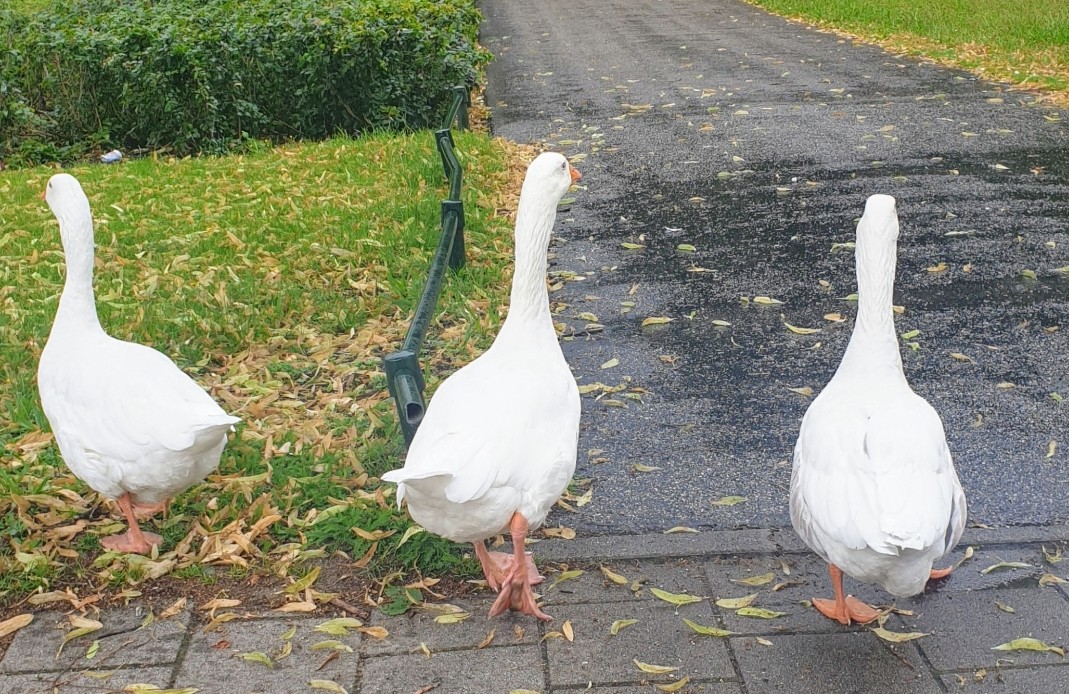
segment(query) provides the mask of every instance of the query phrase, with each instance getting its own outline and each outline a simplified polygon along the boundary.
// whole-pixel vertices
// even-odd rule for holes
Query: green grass
[[[0,589],[15,592],[76,578],[117,585],[133,583],[156,568],[194,574],[192,567],[222,550],[221,564],[273,567],[342,550],[358,559],[376,543],[352,532],[353,526],[379,537],[369,569],[407,567],[433,573],[456,566],[460,559],[450,544],[423,532],[400,544],[407,522],[377,489],[376,475],[399,464],[404,450],[378,359],[399,345],[437,241],[440,199],[447,189],[430,133],[288,145],[239,157],[132,161],[116,166],[89,165],[67,169],[81,180],[95,212],[97,248],[96,293],[101,322],[113,336],[154,346],[169,355],[243,422],[225,451],[218,476],[180,496],[153,528],[165,537],[164,554],[148,567],[101,552],[97,536],[122,529],[116,516],[96,507],[100,500],[68,472],[47,434],[33,379],[62,288],[63,262],[56,222],[40,196],[52,169],[0,171],[0,452],[0,514]],[[507,151],[484,135],[460,134],[456,140],[464,169],[469,266],[447,280],[423,358],[430,380],[470,359],[493,339],[507,294],[511,252],[511,224],[494,214],[511,182]],[[229,541],[262,521],[268,528],[251,539],[252,553]]]
[[[942,60],[965,68],[982,70],[989,76],[1028,86],[1042,87],[1056,92],[1064,99],[1069,88],[1069,4],[1063,0],[939,0],[920,2],[913,0],[750,0],[755,4],[782,15],[814,21],[881,41],[894,49]]]

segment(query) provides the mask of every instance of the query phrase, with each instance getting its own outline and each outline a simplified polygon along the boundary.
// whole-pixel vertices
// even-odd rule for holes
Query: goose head
[[[69,234],[87,227],[91,230],[91,222],[92,218],[89,202],[79,182],[74,176],[64,173],[59,173],[50,178],[42,196],[59,222],[64,243],[67,244]]]
[[[581,178],[579,171],[571,167],[568,161],[562,154],[555,152],[546,152],[541,154],[529,165],[521,191],[521,196],[528,196],[538,198],[543,198],[555,205],[560,201],[573,183]]]
[[[857,234],[859,241],[867,241],[871,239],[874,244],[883,245],[895,243],[899,235],[899,226],[896,208],[896,199],[890,195],[876,194],[868,197],[863,215],[858,225]]]

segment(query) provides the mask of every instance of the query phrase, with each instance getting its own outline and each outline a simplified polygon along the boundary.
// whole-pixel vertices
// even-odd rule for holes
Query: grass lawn
[[[117,166],[85,165],[67,169],[81,180],[93,206],[97,240],[96,291],[101,322],[113,336],[152,345],[171,357],[242,421],[224,453],[219,474],[177,498],[168,515],[148,524],[166,539],[160,557],[148,558],[102,553],[97,537],[120,529],[119,516],[66,470],[48,430],[36,393],[35,372],[57,305],[64,269],[58,227],[40,194],[53,170],[42,168],[0,171],[0,535],[0,594],[10,600],[33,588],[61,585],[122,586],[156,575],[203,576],[221,566],[230,571],[303,571],[301,562],[340,550],[374,570],[410,566],[433,573],[455,568],[461,557],[449,543],[424,533],[404,535],[407,523],[377,484],[377,474],[400,464],[404,449],[378,360],[399,344],[437,241],[440,198],[448,191],[430,133],[287,145],[235,157],[130,161]],[[504,145],[483,135],[462,133],[456,140],[464,171],[469,266],[447,280],[424,352],[429,381],[488,346],[504,312],[511,269],[511,221],[498,213],[518,190],[518,171]]]
[[[894,51],[931,58],[947,64],[979,72],[986,77],[1010,82],[1025,87],[1040,88],[1050,93],[1062,104],[1069,105],[1069,2],[1058,0],[932,0],[925,2],[910,0],[748,0],[775,13],[816,23],[822,28],[843,30],[880,44]]]

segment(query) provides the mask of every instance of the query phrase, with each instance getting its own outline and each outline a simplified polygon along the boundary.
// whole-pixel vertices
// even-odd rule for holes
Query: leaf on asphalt
[[[641,327],[645,327],[653,325],[659,325],[666,324],[672,321],[673,319],[666,317],[647,317],[641,322]]]
[[[87,650],[85,654],[85,660],[92,660],[98,653],[100,644],[99,640],[94,640],[90,645]]]
[[[807,335],[821,332],[821,329],[817,328],[805,328],[796,326],[784,321],[783,324],[790,332],[801,335]]]
[[[951,352],[950,355],[955,360],[968,362],[973,363],[974,361],[972,358],[964,354],[955,352]]]
[[[905,332],[900,334],[901,338],[905,340],[913,340],[921,335],[921,330],[916,329]]]
[[[845,322],[846,318],[845,318],[838,312],[832,313],[824,314],[823,318],[828,321],[833,322]]]
[[[1030,269],[1023,269],[1020,274],[1027,279],[1032,280],[1037,280],[1037,275],[1035,271]]]
[[[1040,586],[1051,586],[1059,584],[1067,584],[1069,581],[1051,573],[1045,573],[1040,577],[1038,582]]]
[[[120,691],[132,694],[196,694],[201,691],[199,688],[191,687],[179,688],[161,689],[156,685],[149,683],[132,683],[124,686]]]
[[[722,327],[728,327],[732,325],[729,321],[724,320],[720,319],[715,319],[710,322],[715,326]]]
[[[568,642],[574,642],[574,633],[572,625],[570,620],[566,620],[562,625],[561,630],[564,637]]]
[[[0,639],[10,634],[14,633],[28,625],[32,622],[34,618],[33,614],[27,613],[23,613],[0,622]]]
[[[677,606],[703,601],[703,597],[691,595],[671,593],[651,586],[650,592],[659,599]]]
[[[218,628],[223,624],[236,618],[237,618],[237,614],[233,612],[225,612],[215,617],[203,628],[203,632],[207,633]]]
[[[755,639],[758,644],[765,646],[772,646],[773,644],[772,642],[764,638],[760,637],[756,637]]]
[[[675,526],[667,530],[663,531],[663,534],[695,533],[699,532],[697,529],[685,526]]]
[[[1064,657],[1066,651],[1061,647],[1049,645],[1042,641],[1031,637],[1022,637],[999,645],[992,648],[992,650],[1013,651],[1025,650],[1043,652],[1052,652]]]
[[[787,390],[808,397],[812,397],[814,393],[813,389],[807,385],[803,387],[798,387],[796,388],[788,387]]]
[[[700,635],[710,636],[723,638],[732,635],[734,632],[714,627],[709,627],[701,625],[688,619],[684,618],[683,620],[686,625],[696,633]]]
[[[678,244],[676,249],[682,252],[695,252],[696,250],[695,246],[689,244],[683,243],[685,244]]]
[[[747,497],[735,496],[724,496],[710,502],[713,506],[733,506],[747,501]]]
[[[925,637],[930,634],[919,632],[896,632],[890,631],[881,626],[872,628],[872,632],[882,639],[894,643],[901,643]]]
[[[750,607],[744,607],[735,611],[740,616],[764,619],[773,619],[787,615],[785,613],[762,608]]]
[[[265,653],[257,651],[252,652],[244,652],[235,654],[235,656],[246,661],[260,663],[271,669],[274,669],[274,664],[270,658]]]
[[[620,585],[625,585],[629,582],[627,578],[613,571],[607,567],[601,565],[600,570],[606,578],[615,584]]]
[[[734,582],[738,584],[752,586],[758,586],[770,583],[774,578],[774,573],[768,573],[743,579],[730,579]]]
[[[663,469],[659,467],[644,465],[646,464],[637,463],[632,465],[632,470],[636,472],[640,472],[647,473]]]
[[[670,693],[679,691],[690,682],[689,676],[685,676],[672,684],[654,684],[655,688],[661,691]]]
[[[434,620],[437,624],[456,624],[462,622],[472,615],[468,612],[449,612],[451,613],[442,614],[435,617]]]
[[[554,537],[566,540],[571,540],[576,538],[576,531],[569,527],[561,526],[554,528],[543,528],[543,534],[549,537]]]
[[[981,574],[987,574],[993,571],[1005,569],[1034,568],[1030,564],[1023,562],[1007,562],[1001,561],[985,568],[980,571]]]
[[[638,622],[638,619],[618,619],[613,622],[610,627],[610,635],[613,636],[617,635],[621,630],[630,626]]]
[[[752,299],[753,303],[764,305],[771,305],[782,304],[783,302],[777,299],[766,296],[756,296]]]
[[[360,633],[369,636],[377,640],[382,640],[388,637],[389,632],[385,627],[379,626],[371,626],[369,627],[361,627],[356,630]]]
[[[619,359],[614,357],[607,361],[601,364],[600,368],[604,370],[609,369],[615,367],[619,365]]]
[[[282,634],[281,639],[284,641],[290,641],[296,634],[297,630],[297,626],[294,624]]]
[[[308,682],[308,685],[313,689],[331,692],[334,694],[348,694],[347,690],[345,689],[339,684],[331,680],[313,679]]]
[[[643,662],[633,658],[633,662],[638,669],[645,673],[652,674],[667,674],[678,670],[681,668],[674,666],[665,666],[655,665]]]
[[[475,647],[478,649],[482,649],[488,647],[493,641],[496,635],[496,629],[491,629],[487,634],[485,638]]]
[[[364,625],[360,620],[350,617],[342,617],[328,620],[321,623],[314,628],[314,630],[334,636],[347,636],[349,633],[349,629],[355,629]]]
[[[75,639],[81,637],[99,630],[103,627],[102,623],[98,621],[79,616],[68,616],[69,624],[74,628],[64,636],[59,649],[56,654],[56,658],[58,658],[66,644]]]
[[[722,608],[729,609],[738,609],[751,606],[758,596],[757,592],[752,594],[738,598],[722,598],[715,601],[716,605]]]
[[[1041,548],[1045,561],[1050,564],[1055,565],[1064,560],[1062,547],[1055,547],[1053,552],[1048,551],[1044,544]]]
[[[629,250],[633,250],[642,249],[646,246],[642,244],[638,244],[630,242],[624,242],[620,244],[624,248]]]
[[[940,262],[935,265],[927,267],[926,270],[930,273],[940,273],[946,271],[948,266],[945,262]]]
[[[1000,610],[1007,613],[1015,613],[1015,609],[1012,607],[1006,604],[996,600],[994,605]]]
[[[574,569],[576,570],[568,570],[560,573],[549,587],[551,589],[565,581],[575,579],[584,574],[585,570]]]
[[[1057,441],[1053,439],[1049,441],[1048,446],[1047,452],[1045,456],[1048,459],[1053,458],[1056,453],[1057,447]]]
[[[332,650],[345,652],[349,653],[353,652],[352,647],[346,644],[336,640],[324,640],[312,645],[309,649],[313,651],[324,650]]]

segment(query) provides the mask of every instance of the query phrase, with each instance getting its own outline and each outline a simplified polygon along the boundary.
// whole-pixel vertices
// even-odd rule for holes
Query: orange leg
[[[531,586],[532,578],[529,566],[530,558],[525,551],[525,540],[528,529],[528,521],[518,512],[513,515],[510,525],[513,547],[513,556],[502,584],[500,594],[490,610],[489,615],[491,617],[502,614],[508,609],[519,611],[545,621],[553,619],[538,609]]]
[[[483,541],[473,543],[476,555],[480,562],[489,587],[495,591],[499,591],[505,575],[507,574],[513,560],[513,556],[502,552],[488,552]],[[526,552],[529,585],[536,585],[544,581],[545,577],[540,575],[530,553]]]
[[[814,598],[812,602],[814,607],[825,616],[839,622],[844,625],[849,625],[852,621],[862,624],[866,624],[876,620],[881,615],[879,611],[858,599],[851,596],[844,596],[842,582],[843,572],[833,564],[829,564],[829,571],[832,580],[835,596],[834,600]]]
[[[145,520],[161,512],[166,510],[169,502],[169,498],[155,504],[144,505],[133,502],[132,506],[135,516],[140,520]]]
[[[162,546],[162,538],[155,533],[143,532],[139,527],[132,502],[129,493],[123,493],[117,501],[129,526],[128,531],[123,534],[106,537],[101,540],[102,545],[109,550],[145,554],[151,553],[153,545]]]
[[[930,572],[929,580],[936,580],[944,578],[950,575],[954,568],[953,566],[943,569],[937,570],[933,568]]]

